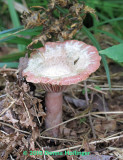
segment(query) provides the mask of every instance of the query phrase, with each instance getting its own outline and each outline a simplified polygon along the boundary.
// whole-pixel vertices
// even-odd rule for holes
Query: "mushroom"
[[[37,51],[31,55],[30,59],[29,59],[27,68],[23,70],[23,76],[27,76],[26,77],[27,82],[37,83],[41,85],[42,87],[46,92],[45,102],[46,108],[46,115],[45,124],[47,129],[55,126],[61,123],[62,121],[62,104],[63,102],[62,93],[66,88],[72,84],[76,84],[79,82],[87,79],[91,73],[95,72],[99,67],[101,58],[98,53],[97,49],[94,46],[88,45],[81,41],[75,40],[66,40],[68,41],[60,42],[47,42],[44,47],[37,49]],[[60,127],[56,127],[50,130],[49,131],[50,135],[56,137],[59,135],[59,131]]]

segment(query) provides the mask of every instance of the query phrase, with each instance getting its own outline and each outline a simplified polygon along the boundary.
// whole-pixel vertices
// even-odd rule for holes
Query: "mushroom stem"
[[[46,95],[45,99],[46,111],[46,115],[45,124],[47,129],[55,126],[61,123],[62,121],[62,107],[63,101],[62,92],[47,92]],[[56,127],[51,130],[50,131],[50,135],[54,137],[57,137],[59,133],[59,127]]]

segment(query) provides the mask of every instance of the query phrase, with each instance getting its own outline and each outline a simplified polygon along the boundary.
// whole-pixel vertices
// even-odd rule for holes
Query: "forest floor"
[[[103,65],[93,74],[84,82],[72,86],[63,93],[64,104],[63,102],[63,122],[64,133],[59,136],[58,138],[48,137],[48,133],[45,129],[44,123],[45,115],[45,104],[44,99],[45,95],[45,91],[40,88],[36,88],[33,84],[26,83],[25,80],[18,81],[18,69],[0,68],[0,160],[31,160],[35,159],[52,160],[54,159],[59,160],[111,160],[123,160],[123,67],[108,59],[108,63],[110,71],[111,83],[111,91],[108,85],[105,71]],[[103,50],[104,49],[113,45],[115,43],[109,38],[103,35],[97,35],[97,38]],[[90,152],[90,156],[75,155],[79,152]],[[85,35],[83,41],[92,44]],[[52,153],[43,155],[41,154],[46,151],[52,152]],[[64,155],[65,151],[71,153],[71,155]],[[57,155],[52,155],[53,151],[57,153]],[[38,151],[32,153],[31,151]]]

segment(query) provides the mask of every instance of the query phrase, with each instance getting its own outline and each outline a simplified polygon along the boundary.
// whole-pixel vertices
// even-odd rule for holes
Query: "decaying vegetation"
[[[109,59],[107,61],[110,69],[111,89],[109,86],[103,65],[101,65],[100,69],[89,78],[86,82],[82,82],[72,87],[68,90],[64,92],[64,96],[63,113],[64,113],[62,126],[64,131],[59,138],[48,137],[47,131],[44,126],[44,120],[46,115],[44,99],[45,91],[40,88],[36,88],[33,83],[27,83],[22,76],[22,70],[27,66],[28,56],[20,59],[19,69],[14,69],[5,67],[0,68],[0,159],[3,160],[56,160],[79,160],[77,159],[83,160],[91,158],[95,160],[101,159],[112,160],[123,160],[123,81],[123,69],[121,63],[120,65]],[[24,12],[22,17],[25,28],[23,33],[27,33],[28,29],[43,25],[40,35],[36,35],[32,42],[28,41],[28,47],[30,50],[34,49],[33,45],[40,41],[44,45],[46,41],[63,41],[67,39],[76,39],[84,41],[86,43],[90,44],[94,41],[98,49],[98,42],[103,50],[104,49],[122,42],[120,38],[113,36],[109,38],[108,36],[97,32],[95,28],[96,24],[91,29],[95,35],[97,42],[89,32],[90,37],[78,31],[83,27],[83,22],[86,16],[86,13],[91,13],[95,15],[95,10],[94,10],[81,1],[74,0],[51,0],[47,7],[37,6],[33,6],[28,13]],[[91,153],[89,157],[78,156],[74,155],[67,156],[63,155],[30,155],[30,150],[43,151],[41,152],[50,151],[58,152],[71,151],[83,151]],[[102,26],[113,33],[113,28],[117,27],[117,32],[119,33],[121,29],[116,22],[114,26],[112,23]],[[17,34],[11,31],[9,34],[5,35],[5,39],[15,35],[18,41],[22,39],[18,35],[18,29]],[[20,58],[20,54],[17,54],[17,58],[14,54],[12,55],[8,55],[9,59],[13,56],[12,63]],[[104,16],[101,16],[103,20],[110,22],[111,19]],[[8,52],[1,46],[0,54]],[[5,57],[0,59],[0,60],[4,60],[7,58]],[[3,37],[1,41],[6,42]],[[21,57],[25,54],[21,53]],[[25,46],[27,42],[25,39]],[[9,50],[10,48],[5,47]]]

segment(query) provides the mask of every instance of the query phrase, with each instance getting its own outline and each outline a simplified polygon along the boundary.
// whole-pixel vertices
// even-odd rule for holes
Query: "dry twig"
[[[89,113],[89,119],[91,127],[92,132],[93,134],[93,136],[96,140],[96,136],[95,131],[93,125],[92,118],[90,114],[90,110]],[[85,95],[87,105],[89,108],[89,101],[87,89],[86,81],[84,81]]]

